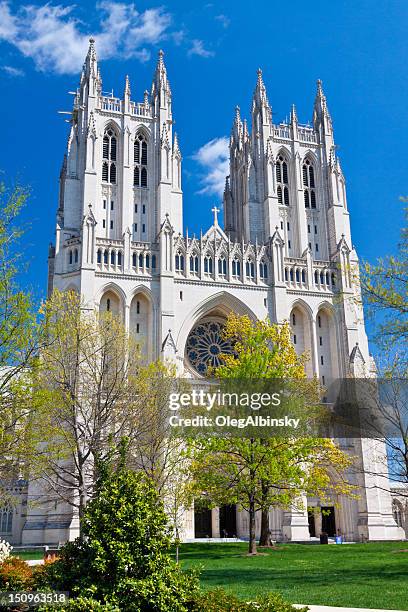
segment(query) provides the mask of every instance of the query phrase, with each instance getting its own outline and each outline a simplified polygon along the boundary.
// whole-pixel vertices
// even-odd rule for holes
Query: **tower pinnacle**
[[[263,79],[263,74],[261,68],[258,68],[257,73],[257,80],[256,85],[253,96],[252,105],[252,110],[253,118],[256,114],[260,113],[262,120],[262,124],[266,124],[271,123],[271,110],[267,96],[266,89]]]
[[[95,75],[97,72],[97,68],[96,64],[97,56],[96,58],[95,40],[92,36],[89,39],[89,45],[87,55],[85,61],[85,71],[91,70],[94,69]]]
[[[291,122],[292,124],[297,122],[298,120],[297,113],[296,109],[295,104],[292,104],[291,112],[290,117]]]
[[[317,88],[314,106],[314,111],[313,118],[315,127],[321,122],[326,122],[331,132],[331,119],[330,114],[328,110],[326,97],[323,90],[322,82],[319,78],[317,81]]]
[[[315,110],[321,114],[326,114],[329,116],[327,105],[326,97],[323,90],[322,82],[319,78],[317,81],[317,89],[315,101]]]
[[[152,100],[161,90],[162,94],[160,97],[160,105],[166,100],[166,105],[170,102],[171,98],[171,90],[169,82],[167,76],[167,72],[166,67],[164,61],[164,52],[160,49],[158,53],[158,58],[152,84]]]
[[[125,82],[125,87],[124,91],[125,95],[131,95],[130,82],[129,77],[130,76],[126,75]]]

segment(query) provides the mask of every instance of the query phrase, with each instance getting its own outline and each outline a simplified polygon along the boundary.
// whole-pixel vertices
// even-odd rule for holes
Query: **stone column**
[[[211,521],[212,537],[215,538],[220,538],[220,534],[219,513],[219,508],[217,507],[218,508],[213,508],[211,512]]]

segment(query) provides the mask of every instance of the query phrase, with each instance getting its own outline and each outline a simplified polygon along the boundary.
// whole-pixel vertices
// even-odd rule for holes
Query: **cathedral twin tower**
[[[368,348],[363,326],[356,324],[354,313],[343,314],[349,333],[340,358],[318,354],[319,339],[313,331],[312,312],[321,304],[320,322],[324,319],[329,327],[334,328],[333,296],[339,292],[354,293],[348,268],[356,256],[352,249],[344,179],[336,154],[331,120],[320,81],[317,88],[312,127],[300,125],[293,106],[289,124],[273,125],[271,109],[260,69],[253,98],[250,132],[237,107],[230,139],[230,174],[226,179],[224,198],[224,231],[215,219],[212,228],[199,238],[183,236],[181,176],[181,156],[177,135],[173,133],[172,95],[161,50],[150,93],[145,91],[142,103],[131,101],[130,79],[126,78],[122,99],[104,94],[92,38],[74,101],[67,153],[62,167],[55,248],[50,249],[49,289],[71,287],[81,291],[88,302],[120,311],[129,329],[138,335],[148,358],[157,358],[163,351],[176,359],[181,367],[197,372],[185,350],[189,324],[182,317],[188,307],[195,308],[190,286],[201,287],[194,295],[202,294],[208,299],[223,295],[219,308],[242,309],[254,317],[281,321],[290,317],[291,310],[297,307],[300,330],[293,336],[299,350],[311,349],[310,370],[326,378],[348,374],[350,364],[346,362],[357,342],[362,362],[369,363]],[[339,340],[331,328],[330,344]],[[140,294],[137,305],[132,304],[136,289]],[[201,373],[207,368],[205,363],[200,366]]]
[[[150,93],[145,91],[142,102],[133,102],[128,77],[121,99],[104,93],[92,38],[75,97],[67,149],[61,173],[55,247],[49,249],[49,288],[79,290],[88,306],[118,312],[129,330],[139,340],[147,360],[161,358],[175,361],[179,372],[192,377],[204,376],[209,365],[217,365],[223,346],[222,327],[230,311],[249,315],[253,320],[269,318],[272,322],[290,321],[293,342],[298,352],[309,351],[308,373],[317,375],[325,386],[335,377],[368,375],[373,369],[359,299],[359,288],[350,271],[358,260],[352,245],[344,179],[336,152],[332,123],[322,87],[318,81],[312,126],[300,124],[293,106],[289,123],[275,124],[260,69],[252,101],[250,128],[237,107],[230,139],[230,173],[226,180],[224,196],[224,230],[218,223],[216,212],[213,225],[198,237],[183,235],[181,175],[181,155],[177,135],[173,133],[172,95],[163,57],[160,51]],[[383,491],[374,494],[371,487],[370,496],[363,494],[360,500],[348,501],[336,515],[337,526],[349,539],[367,537],[386,540],[397,536],[397,528],[392,518],[390,496]],[[310,537],[307,515],[294,511],[273,516],[275,538],[306,539]],[[194,537],[194,519],[186,519],[186,536]],[[239,529],[244,533],[246,516],[242,515]],[[354,451],[362,457],[361,447]]]

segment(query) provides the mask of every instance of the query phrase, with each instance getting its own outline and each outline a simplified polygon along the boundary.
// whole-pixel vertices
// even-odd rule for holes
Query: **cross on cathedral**
[[[211,210],[214,214],[214,225],[218,225],[218,219],[217,214],[221,211],[215,205]]]

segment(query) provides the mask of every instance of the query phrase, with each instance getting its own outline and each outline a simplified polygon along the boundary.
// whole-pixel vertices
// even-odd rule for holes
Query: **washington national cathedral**
[[[203,377],[209,365],[217,365],[223,348],[222,327],[229,313],[247,314],[252,320],[289,321],[296,351],[310,353],[307,375],[316,374],[325,387],[335,378],[369,376],[374,374],[361,308],[355,298],[360,289],[349,270],[358,260],[352,243],[345,180],[336,151],[332,122],[322,85],[318,80],[311,125],[300,124],[294,105],[288,123],[275,123],[260,69],[257,75],[248,124],[236,107],[230,138],[230,166],[223,197],[224,227],[220,227],[215,207],[213,225],[198,237],[183,233],[182,157],[178,135],[173,132],[175,109],[163,55],[160,50],[150,91],[145,91],[140,102],[133,101],[130,81],[126,76],[122,98],[104,94],[94,43],[91,39],[74,102],[68,143],[61,170],[55,244],[49,251],[48,291],[76,289],[90,307],[120,313],[130,333],[138,339],[146,358],[176,361],[179,373],[188,377]],[[305,499],[305,510],[270,510],[270,522],[274,541],[306,541],[324,531],[331,535],[341,533],[346,541],[402,539],[406,536],[393,506],[393,495],[386,478],[382,477],[385,446],[368,439],[343,440],[343,448],[358,458],[367,470],[354,477],[360,488],[358,499],[341,498],[323,514],[308,513],[306,508],[321,504],[318,499]],[[9,528],[8,539],[18,544],[57,543],[76,537],[79,523],[70,506],[61,502],[45,505],[27,503],[40,495],[39,483],[23,483],[15,490],[22,503],[0,524]],[[248,516],[233,505],[209,511],[191,509],[185,512],[184,538],[232,536],[248,537]]]

